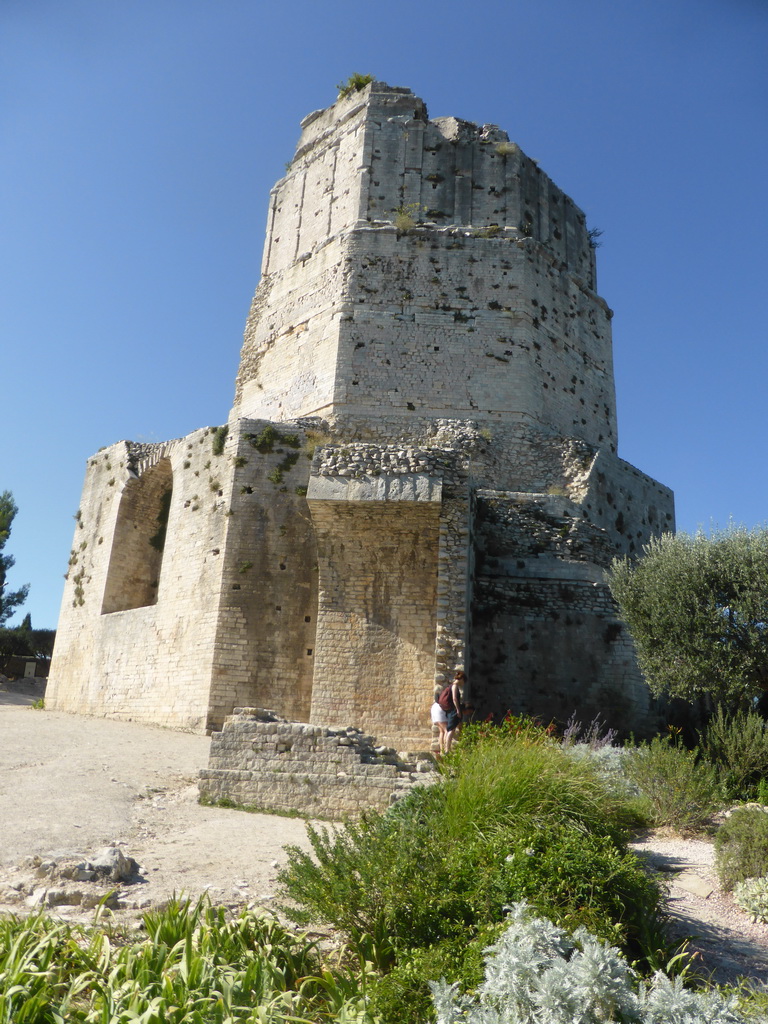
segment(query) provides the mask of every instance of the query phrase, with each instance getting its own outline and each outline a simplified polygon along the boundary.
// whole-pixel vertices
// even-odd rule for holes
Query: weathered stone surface
[[[133,858],[125,856],[119,847],[104,847],[86,861],[83,869],[87,872],[93,871],[99,876],[114,882],[128,881],[137,874],[139,866]]]
[[[672,493],[618,458],[610,309],[596,293],[595,257],[583,213],[500,128],[448,118],[429,120],[424,103],[407,90],[374,83],[305,120],[294,159],[272,192],[261,278],[246,325],[234,403],[227,427],[153,445],[122,441],[90,458],[77,521],[47,698],[48,706],[196,730],[219,730],[234,708],[270,708],[283,718],[317,727],[356,725],[385,745],[421,750],[430,743],[429,705],[457,666],[465,665],[477,714],[524,712],[567,720],[572,712],[642,733],[657,715],[602,575],[612,556],[636,551],[650,536],[674,527]],[[264,763],[264,751],[247,752],[228,725],[220,745],[244,772]]]
[[[221,731],[212,735],[209,767],[200,772],[200,794],[212,801],[227,799],[242,805],[274,810],[298,810],[310,816],[334,819],[357,815],[366,808],[384,810],[415,783],[424,784],[435,777],[435,764],[429,752],[418,755],[411,761],[400,759],[392,748],[374,745],[373,738],[354,728],[344,729],[341,736],[338,729],[307,727],[300,723],[268,722],[257,712],[228,716]]]

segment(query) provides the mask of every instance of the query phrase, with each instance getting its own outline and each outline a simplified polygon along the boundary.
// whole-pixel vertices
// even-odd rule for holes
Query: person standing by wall
[[[461,687],[466,685],[466,676],[463,669],[457,669],[453,681],[443,689],[438,698],[437,703],[446,714],[444,746],[444,754],[449,752],[461,726],[462,702]]]
[[[439,759],[445,752],[445,747],[447,732],[447,713],[439,702],[439,698],[440,694],[435,694],[435,700],[430,711],[432,724],[437,726],[439,734],[438,737],[438,750],[437,755]]]

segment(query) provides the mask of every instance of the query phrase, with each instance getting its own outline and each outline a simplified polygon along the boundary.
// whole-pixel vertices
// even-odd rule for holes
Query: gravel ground
[[[142,868],[133,884],[120,886],[116,916],[137,921],[143,908],[161,903],[177,892],[195,897],[207,891],[213,900],[235,908],[252,902],[270,906],[274,900],[277,870],[286,861],[285,844],[308,847],[304,820],[206,807],[197,804],[197,771],[208,763],[209,738],[136,724],[35,710],[29,706],[40,695],[33,683],[0,688],[0,912],[27,912],[55,885],[30,858],[82,858],[107,845],[117,845]],[[720,983],[733,983],[740,977],[768,985],[768,926],[753,923],[716,884],[711,843],[652,831],[631,844],[652,870],[660,872],[668,889],[671,910],[681,936],[692,936],[690,948],[700,954],[700,966]],[[80,906],[61,904],[51,911],[71,919],[87,921],[93,917]],[[84,897],[101,891],[96,883],[68,883],[62,888],[81,891]]]
[[[714,867],[714,849],[711,841],[683,838],[666,831],[656,830],[648,833],[630,846],[663,881],[668,891],[669,907],[677,934],[681,937],[690,937],[690,951],[698,953],[698,967],[715,981],[722,984],[734,984],[741,976],[761,985],[768,985],[768,925],[755,923],[734,902],[731,894],[720,889]]]
[[[306,823],[301,819],[199,806],[196,780],[199,769],[207,765],[210,738],[131,723],[88,718],[29,708],[33,696],[16,692],[23,704],[0,700],[0,911],[26,912],[47,888],[62,889],[62,885],[42,876],[29,858],[78,860],[115,844],[142,868],[133,884],[119,886],[121,912],[138,917],[143,908],[161,903],[178,892],[194,898],[207,891],[213,900],[234,907],[256,901],[268,906],[274,898],[277,869],[286,862],[285,844],[307,847]],[[55,911],[75,919],[89,919],[78,905],[60,905]],[[63,887],[87,895],[100,890],[96,883],[68,884]]]

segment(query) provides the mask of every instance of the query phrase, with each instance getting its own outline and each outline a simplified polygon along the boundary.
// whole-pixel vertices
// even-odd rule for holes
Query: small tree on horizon
[[[7,621],[18,607],[23,604],[27,596],[29,588],[28,583],[15,591],[7,591],[6,573],[15,563],[14,556],[2,553],[10,536],[13,521],[18,511],[11,492],[6,490],[0,493],[0,627],[4,626]]]
[[[768,688],[768,528],[731,527],[711,534],[664,534],[645,545],[639,560],[615,559],[606,578],[635,643],[639,665],[654,695],[666,694],[692,702],[705,695],[729,707],[748,707],[753,699]]]
[[[15,564],[14,556],[2,553],[10,536],[12,523],[18,510],[10,491],[0,492],[0,671],[5,671],[12,655],[30,655],[34,653],[32,641],[31,619],[28,614],[19,626],[9,627],[4,625],[26,598],[29,588],[28,583],[15,591],[8,590],[6,582],[7,571]]]

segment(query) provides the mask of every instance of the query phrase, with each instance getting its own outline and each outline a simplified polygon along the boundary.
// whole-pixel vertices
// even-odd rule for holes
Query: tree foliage
[[[13,521],[18,510],[10,491],[5,491],[0,494],[0,626],[4,625],[14,612],[25,600],[30,586],[25,585],[15,591],[6,591],[6,573],[15,563],[14,556],[2,553],[9,538]]]
[[[10,657],[14,655],[26,656],[35,654],[35,644],[30,619],[27,615],[20,626],[8,627],[4,625],[26,598],[30,586],[26,585],[14,591],[7,590],[6,575],[15,563],[14,556],[4,553],[5,546],[10,536],[12,524],[18,509],[9,490],[0,493],[0,670],[5,670]]]
[[[730,706],[743,706],[768,687],[768,528],[733,527],[708,535],[666,534],[645,546],[640,560],[614,559],[607,581],[635,642],[640,666],[654,694],[664,693],[691,701],[705,695]]]

